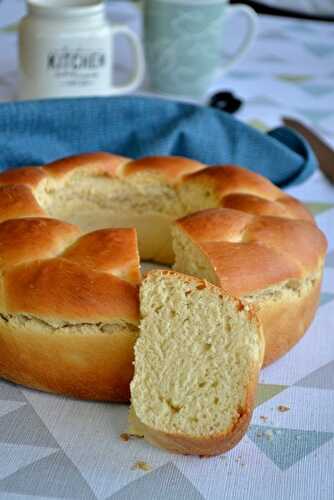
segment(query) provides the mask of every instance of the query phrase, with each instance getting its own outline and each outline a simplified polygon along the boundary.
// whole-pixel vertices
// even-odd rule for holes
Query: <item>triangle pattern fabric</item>
[[[334,300],[334,293],[322,292],[320,296],[320,306],[324,305]]]
[[[314,43],[312,40],[312,43],[304,43],[304,45],[308,50],[310,52],[314,55],[318,57],[327,57],[332,54],[332,52],[333,48],[331,44],[318,43]]]
[[[334,433],[328,432],[308,431],[264,426],[252,425],[249,430],[247,435],[262,452],[270,459],[282,470],[286,470],[323,445],[334,437]]]
[[[149,498],[153,498],[161,500],[174,500],[179,499],[204,500],[204,498],[193,485],[179,470],[173,463],[168,463],[144,475],[138,479],[132,482],[111,496],[108,500],[135,500]]]
[[[277,101],[271,98],[264,95],[260,95],[248,100],[248,102],[253,105],[260,105],[277,107],[279,104]]]
[[[327,364],[321,367],[308,375],[293,385],[298,386],[312,388],[325,389],[330,390],[334,390],[334,361],[332,361]]]
[[[259,33],[258,37],[262,39],[279,40],[290,40],[290,37],[279,30],[267,30],[262,33]]]
[[[330,110],[326,111],[322,110],[312,109],[299,108],[295,108],[299,113],[305,116],[309,119],[315,122],[317,122],[327,118],[331,116],[334,113]]]
[[[265,54],[265,55],[258,57],[256,60],[260,62],[279,63],[284,63],[285,61],[285,59],[275,54]]]
[[[262,384],[258,384],[257,389],[255,406],[259,406],[270,399],[271,399],[278,394],[286,389],[287,385]]]
[[[0,406],[0,418],[5,415],[17,409],[26,404],[25,402],[11,401],[1,401]]]
[[[55,453],[56,450],[48,448],[8,444],[0,444],[0,481],[8,476],[13,474],[22,468],[40,459]],[[11,460],[7,460],[9,456]]]
[[[304,24],[299,21],[297,22],[286,23],[286,29],[293,32],[293,33],[297,31],[304,33],[311,34],[312,34],[312,29],[311,31],[310,25]]]
[[[233,78],[242,79],[250,79],[255,77],[256,75],[257,77],[257,73],[241,70],[233,70],[235,71],[231,71],[229,75]]]
[[[334,207],[334,204],[330,203],[315,202],[311,202],[309,203],[305,203],[305,204],[310,211],[311,211],[313,215],[318,215]]]
[[[5,415],[0,418],[0,443],[11,443],[19,445],[20,444],[53,448],[59,448],[58,444],[30,404],[27,404]]]
[[[334,88],[333,85],[315,84],[308,84],[306,85],[301,85],[301,88],[306,92],[312,95],[319,96],[330,94],[334,92]]]
[[[0,481],[0,491],[25,495],[31,495],[40,496],[44,498],[64,498],[92,500],[97,500],[87,483],[78,470],[65,454],[60,450],[51,455],[36,461],[12,474],[6,478]]]
[[[21,390],[14,384],[9,382],[4,381],[0,381],[0,400],[18,401],[27,402],[27,401]]]

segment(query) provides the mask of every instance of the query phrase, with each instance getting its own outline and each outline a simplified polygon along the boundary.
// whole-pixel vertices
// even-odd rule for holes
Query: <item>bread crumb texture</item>
[[[0,313],[0,326],[5,326],[9,329],[17,330],[30,331],[33,333],[56,334],[58,333],[74,335],[90,335],[103,334],[110,335],[121,332],[126,333],[130,332],[132,334],[136,337],[138,331],[137,327],[125,321],[115,320],[108,323],[98,322],[100,323],[82,323],[63,321],[51,318],[49,319],[43,319],[27,314],[6,314]]]
[[[263,338],[257,320],[234,299],[222,295],[219,289],[202,281],[186,277],[177,273],[164,273],[154,272],[149,274],[142,284],[140,294],[141,312],[140,335],[135,347],[135,375],[131,385],[133,411],[141,423],[153,429],[157,429],[167,433],[201,437],[231,431],[246,409],[250,381],[256,379],[263,355]]]

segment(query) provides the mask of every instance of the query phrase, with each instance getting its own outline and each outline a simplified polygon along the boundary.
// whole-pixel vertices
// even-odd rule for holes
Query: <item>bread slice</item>
[[[130,386],[132,406],[129,417],[130,432],[143,436],[153,444],[178,453],[210,456],[225,452],[237,444],[246,431],[252,414],[257,381],[264,354],[264,340],[259,322],[251,307],[224,293],[221,289],[202,280],[172,271],[150,271],[143,282],[140,291],[140,308],[141,320],[139,337],[135,345],[135,374]]]

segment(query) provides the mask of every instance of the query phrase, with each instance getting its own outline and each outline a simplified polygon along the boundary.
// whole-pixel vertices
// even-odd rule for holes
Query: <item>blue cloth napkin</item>
[[[66,156],[83,152],[103,150],[135,158],[148,155],[180,155],[196,159],[208,164],[232,163],[241,165],[264,175],[281,187],[303,181],[313,172],[317,165],[315,157],[308,143],[290,129],[281,127],[264,134],[236,120],[229,114],[210,108],[161,99],[136,96],[104,97],[47,100],[7,103],[0,104],[0,170],[17,166],[42,164]]]

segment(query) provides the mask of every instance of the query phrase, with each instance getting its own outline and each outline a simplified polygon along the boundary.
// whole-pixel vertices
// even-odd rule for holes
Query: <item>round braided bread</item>
[[[142,259],[171,264],[176,258],[175,269],[208,279],[232,294],[254,304],[263,323],[266,342],[265,362],[270,362],[282,355],[303,335],[314,315],[318,303],[326,241],[307,209],[295,199],[285,194],[265,178],[239,167],[231,166],[208,167],[196,161],[177,157],[153,157],[134,160],[106,153],[92,153],[64,159],[41,167],[28,167],[8,170],[0,175],[0,247],[1,285],[0,320],[0,376],[28,386],[88,399],[126,401],[129,397],[129,385],[133,372],[133,346],[137,336],[139,316],[138,286],[140,282],[140,269],[135,227],[138,234],[139,252]]]

